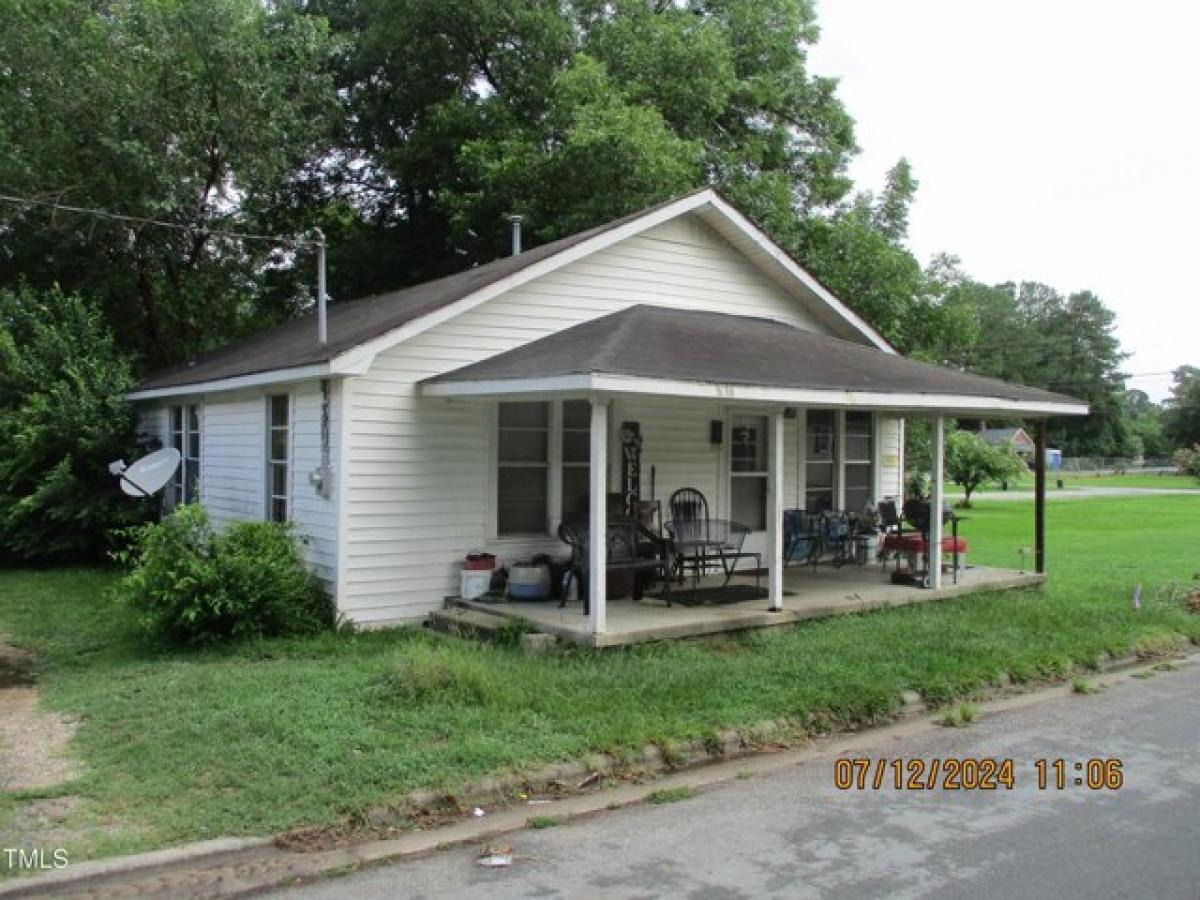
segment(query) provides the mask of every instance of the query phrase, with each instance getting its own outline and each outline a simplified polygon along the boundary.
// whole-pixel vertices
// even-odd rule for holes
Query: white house
[[[145,430],[186,457],[171,496],[201,500],[217,523],[240,518],[290,520],[305,542],[308,561],[335,595],[339,612],[356,623],[381,626],[420,618],[457,592],[461,562],[468,551],[484,549],[510,560],[540,552],[565,555],[555,532],[560,516],[617,484],[618,430],[624,422],[638,422],[642,436],[642,496],[664,497],[685,484],[704,491],[715,514],[748,523],[771,572],[771,606],[782,604],[779,522],[784,507],[854,509],[901,490],[903,415],[1021,416],[1031,419],[1087,412],[1076,399],[908,361],[714,191],[705,189],[577,235],[434,282],[329,308],[327,343],[319,344],[315,317],[297,320],[148,379],[133,392]],[[603,598],[603,564],[591,566],[592,596]],[[591,628],[605,630],[603,600],[592,605]],[[604,503],[591,503],[592,528],[604,525]],[[595,542],[593,561],[603,561],[603,542]]]

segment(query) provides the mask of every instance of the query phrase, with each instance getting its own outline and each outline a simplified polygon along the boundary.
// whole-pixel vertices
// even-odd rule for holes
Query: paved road
[[[1151,488],[1088,486],[1067,488],[1060,490],[1054,487],[1052,480],[1047,487],[1047,500],[1075,500],[1122,497],[1187,495],[1193,495],[1200,498],[1200,489],[1192,488]],[[972,495],[972,500],[1024,501],[1031,503],[1034,499],[1034,491],[1030,490],[1012,490],[1008,491],[987,491],[977,492]],[[947,496],[952,500],[963,497],[962,491],[947,490]]]
[[[780,773],[729,783],[674,804],[630,808],[558,828],[518,833],[509,840],[517,855],[511,870],[486,870],[475,865],[476,850],[468,848],[355,874],[279,895],[294,898],[557,898],[561,897],[718,898],[1025,898],[1200,898],[1200,664],[1140,681],[1128,680],[1099,695],[1077,696],[987,717],[968,730],[942,730],[892,743],[877,752],[908,757],[992,756],[1016,759],[1017,788],[1010,792],[840,792],[831,787],[832,760],[814,761]],[[1038,791],[1031,762],[1039,756],[1083,760],[1096,756],[1122,758],[1127,783],[1118,792]]]

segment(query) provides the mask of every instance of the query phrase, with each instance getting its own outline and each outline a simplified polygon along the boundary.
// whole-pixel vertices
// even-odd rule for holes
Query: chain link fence
[[[1177,470],[1170,457],[1151,457],[1139,458],[1117,457],[1063,457],[1060,471],[1068,473],[1114,474],[1134,472],[1139,473],[1172,473]]]

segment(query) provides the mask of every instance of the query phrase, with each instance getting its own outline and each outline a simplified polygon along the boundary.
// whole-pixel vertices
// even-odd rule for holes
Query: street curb
[[[18,897],[37,892],[33,888],[42,889],[67,884],[80,884],[112,876],[151,868],[172,866],[202,860],[210,860],[224,855],[235,856],[250,850],[272,845],[272,838],[253,837],[249,838],[220,838],[142,853],[73,864],[66,868],[50,871],[43,874],[0,883],[0,897]]]
[[[439,850],[487,840],[525,829],[532,818],[549,817],[561,823],[643,802],[654,793],[669,787],[700,789],[749,775],[765,774],[827,754],[838,753],[937,727],[923,699],[914,692],[905,692],[903,708],[890,724],[805,738],[789,748],[771,741],[787,733],[779,722],[770,721],[754,729],[722,731],[715,740],[688,741],[664,750],[648,745],[640,756],[642,774],[660,776],[644,782],[626,783],[552,800],[538,806],[508,805],[479,819],[474,817],[436,828],[308,852],[284,849],[272,838],[227,838],[76,865],[60,870],[0,883],[0,897],[54,896],[86,890],[102,897],[106,881],[126,885],[116,877],[133,874],[141,896],[188,897],[243,897],[286,885],[310,882],[335,872],[426,855]],[[1025,690],[1003,684],[993,696],[977,701],[982,714],[997,714],[1072,695],[1068,672],[1062,681]],[[583,760],[547,766],[538,772],[559,781],[628,767],[629,761],[597,754]],[[1153,669],[1165,660],[1129,654],[1097,662],[1095,673],[1131,678],[1136,671]],[[511,785],[528,786],[530,773],[477,781],[475,787],[490,789],[489,799],[513,801]],[[408,797],[434,805],[447,799],[445,792],[415,792]],[[1181,656],[1185,664],[1200,655],[1194,648]],[[460,809],[470,804],[454,801]]]

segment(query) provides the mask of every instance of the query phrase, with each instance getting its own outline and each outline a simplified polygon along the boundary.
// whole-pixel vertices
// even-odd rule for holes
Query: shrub
[[[234,639],[312,633],[332,625],[332,607],[328,597],[304,567],[293,536],[287,525],[265,522],[237,522],[220,533],[213,529],[202,506],[183,505],[157,523],[129,529],[130,549],[114,555],[132,568],[118,586],[119,595],[139,612],[143,627],[151,634],[179,644],[199,644]]]
[[[135,381],[128,360],[117,347],[99,311],[77,296],[54,289],[42,292],[23,286],[13,290],[0,290],[0,556],[27,562],[95,561],[105,558],[111,531],[145,521],[153,514],[153,504],[123,496],[106,467],[111,460],[136,457],[144,449],[137,444],[135,413],[124,397]]]
[[[1180,474],[1190,475],[1200,479],[1200,443],[1190,448],[1184,447],[1177,450],[1174,455],[1173,461]]]

